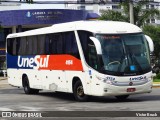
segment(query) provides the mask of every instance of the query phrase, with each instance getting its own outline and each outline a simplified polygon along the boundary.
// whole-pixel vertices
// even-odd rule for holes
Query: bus
[[[144,35],[140,28],[130,23],[113,21],[76,21],[72,22],[60,23],[51,26],[23,32],[19,33],[14,33],[7,36],[6,48],[8,81],[10,85],[24,88],[24,92],[27,94],[37,94],[41,90],[50,90],[54,92],[61,92],[72,93],[77,101],[87,101],[90,96],[114,96],[120,100],[125,99],[130,95],[142,93],[148,93],[152,91],[152,74],[150,62],[150,52],[153,51],[153,43],[149,36]]]

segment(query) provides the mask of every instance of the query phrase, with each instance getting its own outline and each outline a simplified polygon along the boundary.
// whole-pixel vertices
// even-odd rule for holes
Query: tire
[[[83,86],[80,80],[76,81],[76,82],[73,87],[73,93],[76,100],[80,102],[84,102],[88,100],[88,96],[84,94]]]
[[[26,75],[23,80],[23,85],[25,94],[38,94],[39,92],[39,90],[38,89],[34,89],[30,88],[29,81],[28,82],[28,77]]]
[[[122,95],[118,96],[114,96],[119,100],[125,100],[130,96],[128,95]]]

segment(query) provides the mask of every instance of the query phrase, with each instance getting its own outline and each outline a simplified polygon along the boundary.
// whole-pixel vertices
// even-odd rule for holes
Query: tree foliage
[[[110,10],[101,10],[101,15],[100,20],[106,20],[119,21],[127,21],[127,17],[121,14],[121,12]]]
[[[34,0],[23,0],[24,2],[31,3],[32,5],[33,1]],[[22,0],[19,1],[21,2]]]
[[[146,21],[152,16],[156,16],[157,14],[157,17],[160,13],[160,11],[157,9],[156,8],[144,9],[145,6],[149,4],[149,0],[142,0],[144,1],[139,1],[135,4],[134,4],[133,8],[134,14],[133,12],[134,16],[134,24],[140,27],[144,25],[145,25]],[[125,2],[121,3],[121,6],[123,7],[123,11],[127,16],[129,21],[129,1],[131,0],[126,0]]]
[[[159,40],[160,32],[160,27],[158,26],[148,25],[143,27],[143,32],[147,35],[151,37],[154,43],[154,53],[156,57],[156,58],[160,57],[160,38]]]
[[[147,0],[142,0],[144,1],[140,1],[135,4],[134,4],[133,8],[134,14],[134,24],[140,27],[144,25],[145,25],[146,21],[152,16],[159,15],[160,13],[160,11],[159,10],[154,8],[148,9],[144,9],[145,6],[149,4],[149,1]],[[100,19],[103,20],[111,20],[116,21],[114,20],[123,21],[129,22],[129,4],[130,0],[125,0],[125,2],[122,2],[120,5],[123,9],[122,13],[117,11],[109,10],[102,10]]]

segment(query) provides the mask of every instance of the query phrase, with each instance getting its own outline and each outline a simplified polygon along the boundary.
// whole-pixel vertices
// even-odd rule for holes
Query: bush
[[[160,73],[159,73],[153,78],[156,79],[160,79]]]
[[[3,76],[3,74],[4,73],[0,72],[0,76]]]

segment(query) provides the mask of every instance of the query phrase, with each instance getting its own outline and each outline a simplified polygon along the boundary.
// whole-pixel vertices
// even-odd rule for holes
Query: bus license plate
[[[136,88],[127,88],[127,92],[135,92],[136,90]]]

